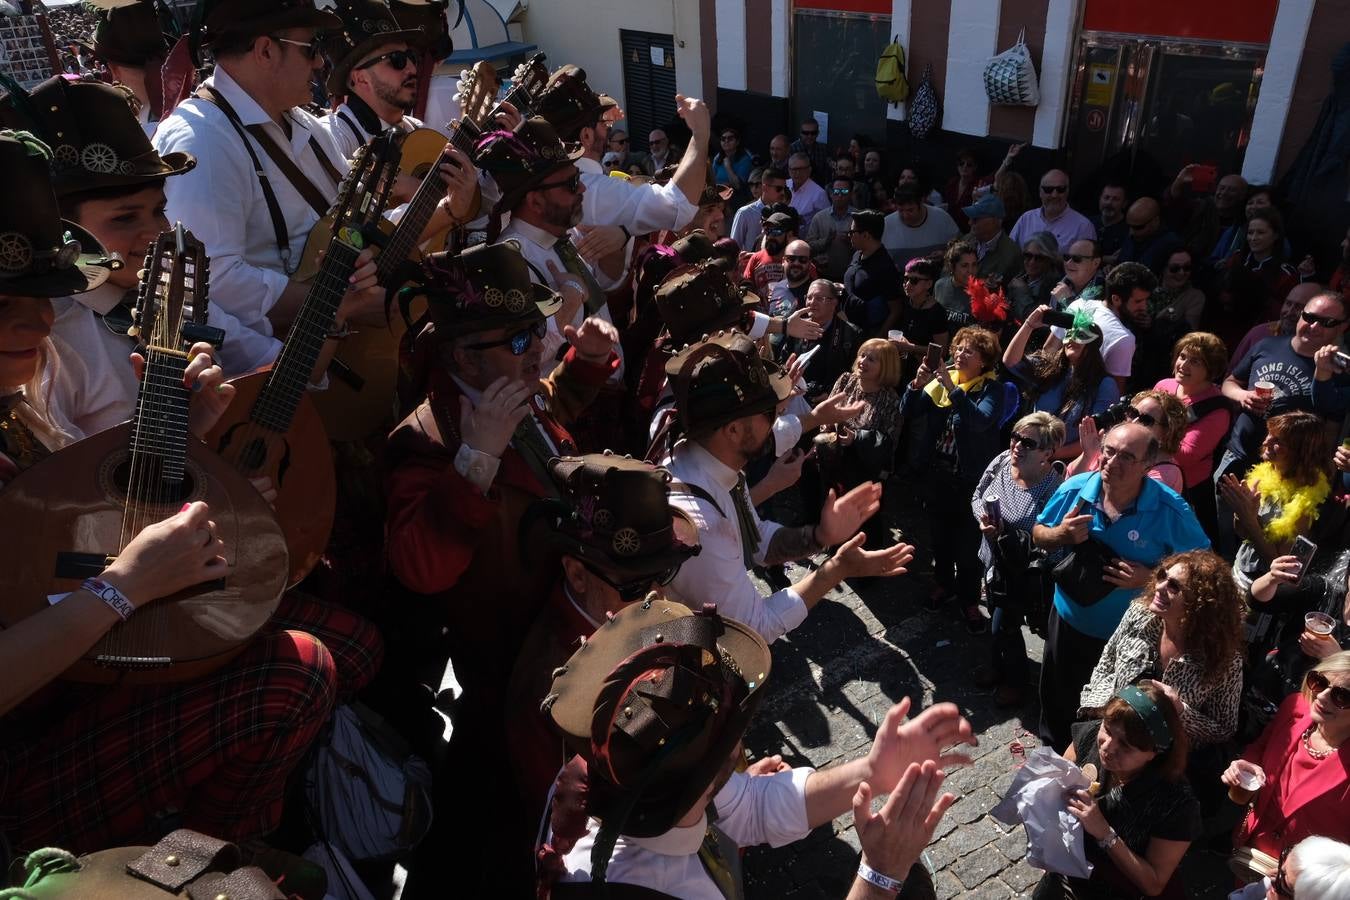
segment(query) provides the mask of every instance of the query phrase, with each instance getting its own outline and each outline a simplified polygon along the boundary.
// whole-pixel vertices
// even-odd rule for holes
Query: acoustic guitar
[[[268,368],[233,380],[238,395],[206,440],[240,472],[251,478],[269,476],[278,493],[274,506],[288,541],[291,562],[290,583],[298,583],[318,563],[331,531],[335,508],[335,478],[330,441],[310,402],[309,384],[353,272],[357,258],[381,220],[397,170],[399,157],[398,134],[385,134],[361,148],[341,186],[332,216],[337,225],[328,244],[326,254],[274,363]]]
[[[7,589],[0,593],[0,625],[8,627],[78,589],[84,578],[98,575],[140,531],[177,513],[186,502],[207,501],[231,571],[222,581],[198,585],[141,607],[127,621],[117,624],[63,678],[76,681],[142,683],[175,681],[200,676],[223,664],[241,650],[274,613],[284,589],[288,565],[285,539],[270,507],[247,480],[188,431],[189,390],[182,384],[192,342],[220,337],[220,330],[206,327],[207,262],[204,247],[180,226],[156,239],[146,259],[133,332],[145,342],[146,368],[131,421],[69,446],[26,470],[0,494],[0,520],[8,525],[0,551]]]

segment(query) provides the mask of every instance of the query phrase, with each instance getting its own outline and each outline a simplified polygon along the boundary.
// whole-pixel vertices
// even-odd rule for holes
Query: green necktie
[[[512,443],[543,487],[553,496],[557,494],[553,479],[549,475],[547,466],[548,462],[554,455],[540,431],[532,413],[523,418],[514,431]]]
[[[554,245],[554,249],[562,262],[566,271],[581,278],[586,285],[587,293],[586,308],[589,315],[593,315],[606,306],[606,297],[588,265],[584,261],[568,236],[564,234]]]
[[[735,877],[727,861],[722,853],[719,840],[710,825],[706,831],[698,853],[699,858],[706,871],[724,897],[732,900],[738,896]]]
[[[736,486],[730,491],[736,508],[737,523],[742,539],[744,564],[748,570],[756,565],[754,560],[760,546],[760,533],[756,524],[744,474],[739,474]]]

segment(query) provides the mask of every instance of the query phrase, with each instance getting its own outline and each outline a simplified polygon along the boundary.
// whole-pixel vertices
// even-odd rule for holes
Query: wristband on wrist
[[[771,320],[779,326],[781,335],[787,336],[788,326],[788,321],[787,317],[781,316],[776,316]]]
[[[99,598],[117,613],[123,621],[128,620],[136,608],[131,601],[114,586],[101,579],[92,577],[87,579],[82,583],[81,588]]]
[[[871,884],[885,890],[898,893],[903,889],[904,884],[903,880],[894,879],[873,869],[864,861],[860,861],[858,872],[859,877]]]

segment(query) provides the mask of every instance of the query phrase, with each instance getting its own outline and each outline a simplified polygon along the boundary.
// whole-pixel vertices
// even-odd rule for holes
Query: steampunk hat
[[[130,186],[188,172],[195,167],[195,157],[183,151],[160,155],[152,146],[121,89],[98,82],[72,81],[58,75],[37,85],[30,93],[19,88],[0,98],[0,125],[31,132],[49,145],[52,155],[52,185],[59,197],[91,189]]]
[[[577,140],[581,128],[594,126],[603,116],[612,111],[617,113],[618,102],[606,94],[598,94],[588,85],[585,71],[577,66],[569,64],[561,67],[551,75],[547,84],[536,99],[535,112],[550,123],[564,141],[572,142]]]
[[[752,339],[736,331],[725,331],[679,351],[667,362],[665,368],[673,389],[678,417],[686,433],[693,434],[715,428],[742,417],[774,411],[778,403],[789,398],[793,388],[791,380],[779,365],[762,357]]]
[[[47,148],[30,135],[0,130],[0,170],[6,173],[9,188],[0,199],[0,294],[33,297],[62,297],[85,292],[100,286],[121,263],[110,259],[102,246],[90,233],[71,222],[61,219],[55,194],[52,189]]]
[[[758,305],[760,299],[752,291],[737,285],[719,268],[704,263],[678,269],[667,276],[656,293],[657,308],[673,343],[678,346],[697,341],[705,336],[740,324],[748,312]],[[711,255],[712,249],[710,241],[707,250]],[[682,259],[684,254],[676,248]]]
[[[347,80],[354,66],[383,46],[401,42],[420,48],[427,40],[427,34],[419,28],[403,28],[387,3],[382,0],[337,0],[336,14],[342,19],[342,28],[325,33],[323,40],[323,49],[333,66],[325,85],[331,95],[341,97],[348,93]]]
[[[436,60],[443,60],[453,52],[454,47],[451,33],[452,29],[447,17],[449,4],[447,0],[422,0],[418,2],[411,0],[394,0],[390,4],[390,8],[400,27],[406,29],[422,29],[426,37],[426,49]]]
[[[710,184],[705,186],[699,200],[698,206],[702,208],[718,206],[732,198],[734,191],[730,186],[723,184]]]
[[[336,7],[336,0],[203,0],[207,5],[203,18],[203,42],[209,44],[223,37],[253,37],[271,33],[281,29],[310,27],[325,30],[337,30],[342,28],[342,20],[332,12]]]
[[[561,297],[546,286],[532,282],[528,266],[516,245],[506,242],[498,244],[479,244],[458,254],[447,252],[429,254],[424,258],[422,276],[415,285],[404,288],[403,300],[425,295],[430,316],[438,334],[450,337],[542,321],[556,313],[563,303]]]
[[[687,814],[724,768],[761,700],[772,657],[763,637],[742,623],[719,616],[713,603],[696,613],[680,603],[653,594],[615,614],[588,639],[557,672],[542,707],[571,748],[586,760],[588,773],[587,812],[603,822],[592,858],[592,880],[601,881],[618,834],[650,838],[665,833]]]
[[[169,51],[169,44],[164,34],[158,10],[152,0],[136,0],[128,5],[97,9],[91,49],[96,56],[107,62],[130,66],[145,66],[150,60],[162,64]]]
[[[525,194],[557,172],[567,167],[582,155],[581,150],[567,151],[550,122],[536,116],[521,122],[514,131],[493,131],[483,136],[477,144],[476,159],[477,165],[491,174],[501,193],[496,211],[510,211]]]
[[[644,594],[652,583],[667,584],[683,562],[701,550],[696,526],[684,512],[669,505],[670,473],[649,463],[607,452],[576,457],[554,458],[548,468],[559,489],[560,500],[540,500],[535,505],[547,520],[546,542],[556,551],[573,556],[599,571],[614,585],[640,585]]]

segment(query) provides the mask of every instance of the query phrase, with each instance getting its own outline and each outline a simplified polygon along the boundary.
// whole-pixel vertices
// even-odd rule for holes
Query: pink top
[[[1211,411],[1198,421],[1189,424],[1183,436],[1179,450],[1174,455],[1174,460],[1181,468],[1187,486],[1195,486],[1208,479],[1213,471],[1215,452],[1229,428],[1231,413],[1227,408],[1219,408]],[[1182,399],[1186,406],[1221,395],[1220,389],[1212,384],[1195,395]],[[1154,389],[1176,395],[1179,385],[1174,378],[1165,378],[1156,383]]]

